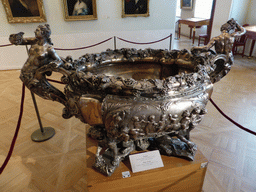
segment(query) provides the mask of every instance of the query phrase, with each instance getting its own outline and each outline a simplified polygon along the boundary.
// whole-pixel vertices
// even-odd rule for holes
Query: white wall
[[[64,21],[64,13],[63,0],[43,0],[48,24],[50,24],[52,31],[52,39],[55,47],[68,48],[85,46],[97,43],[110,37],[115,35],[130,40],[140,42],[145,42],[157,40],[167,36],[174,32],[176,1],[174,0],[149,0],[149,17],[131,17],[121,18],[122,8],[121,0],[97,0],[97,9],[98,19],[90,21]],[[25,36],[34,36],[34,30],[40,23],[14,24],[9,24],[7,21],[5,11],[2,4],[0,2],[0,45],[7,44],[9,43],[8,38],[10,34],[22,31],[25,32]],[[26,49],[22,46],[12,46],[5,48],[0,48],[0,70],[5,69],[12,69],[21,68],[26,59]],[[88,49],[78,52],[59,52],[60,56],[72,55],[75,58],[87,52],[99,52],[104,50],[107,48],[113,48],[113,41],[92,49]],[[168,39],[160,44],[156,45],[149,45],[153,48],[168,48],[169,44]],[[131,46],[124,43],[119,42],[118,48]],[[133,47],[139,48],[141,47],[133,45]]]
[[[213,23],[212,33],[212,37],[217,36],[220,34],[220,29],[221,25],[225,23],[228,19],[233,18],[237,20],[240,24],[244,24],[247,23],[251,25],[255,25],[256,23],[256,11],[255,13],[256,7],[256,1],[254,0],[217,0],[215,13]],[[251,44],[252,40],[248,39],[246,44],[245,55],[249,55],[250,47],[251,49]],[[253,52],[252,56],[256,56],[256,47]]]
[[[80,33],[100,32],[105,31],[125,31],[148,30],[154,30],[169,29],[174,28],[175,11],[176,1],[170,0],[150,0],[149,3],[150,3],[149,7],[150,17],[133,17],[121,18],[122,8],[122,0],[97,0],[97,6],[98,20],[86,21],[64,21],[64,13],[63,0],[43,0],[47,19],[47,23],[51,25],[52,30],[55,35],[61,34]],[[20,30],[25,32],[29,35],[33,35],[33,31],[38,24],[37,23],[29,24],[8,24],[3,6],[0,2],[0,16],[1,20],[0,27],[0,36],[8,36],[10,32],[15,32]]]
[[[252,25],[256,25],[256,1],[254,0],[233,0],[233,2],[230,16],[231,18],[235,18],[241,25],[246,24]],[[245,55],[249,55],[249,54],[251,47],[252,40],[250,39],[248,39],[246,43],[245,54]],[[256,49],[255,47],[253,53],[252,51],[252,56],[256,56]]]
[[[250,0],[250,2],[248,4],[247,14],[245,23],[247,23],[251,25],[256,25],[256,0]],[[249,55],[250,50],[252,41],[251,39],[248,39],[246,43],[246,47],[245,52],[246,55]],[[256,56],[256,47],[255,45],[252,53],[252,56]]]
[[[217,0],[216,3],[215,12],[213,22],[212,32],[211,37],[214,37],[219,35],[220,33],[220,28],[224,23],[230,19],[230,15],[232,4],[232,0]]]
[[[246,23],[247,15],[250,3],[251,0],[233,0],[232,6],[231,9],[230,18],[233,18],[238,21],[238,23],[242,25]]]
[[[256,25],[256,1],[254,0],[250,0],[250,2],[248,4],[247,15],[246,19],[246,23],[249,23],[251,25]]]

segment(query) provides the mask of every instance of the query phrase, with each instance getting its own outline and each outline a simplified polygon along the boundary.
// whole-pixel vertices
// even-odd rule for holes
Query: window
[[[213,0],[196,0],[195,8],[194,17],[209,19],[210,19],[211,14],[212,4]]]

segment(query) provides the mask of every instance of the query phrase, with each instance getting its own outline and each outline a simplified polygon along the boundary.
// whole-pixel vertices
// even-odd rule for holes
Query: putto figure
[[[31,47],[29,50],[29,57],[24,65],[22,69],[22,73],[29,73],[34,72],[37,68],[49,63],[53,61],[55,61],[55,63],[62,63],[61,59],[60,58],[56,53],[52,45],[53,45],[50,38],[51,32],[50,27],[47,23],[46,25],[40,25],[36,28],[35,33],[35,37],[27,38],[23,38],[24,33],[22,32],[15,34],[11,35],[9,39],[12,44],[17,45],[31,45]]]
[[[232,19],[221,27],[222,34],[212,39],[207,46],[192,48],[191,53],[187,50],[171,50],[153,49],[139,50],[126,48],[106,51],[98,54],[86,54],[74,61],[70,56],[65,59],[59,57],[54,50],[50,38],[50,30],[49,25],[40,26],[36,29],[34,38],[23,38],[23,33],[11,35],[9,40],[15,45],[31,45],[28,58],[21,71],[21,79],[30,90],[43,98],[60,102],[64,105],[63,117],[68,118],[75,116],[85,123],[91,125],[88,135],[99,142],[96,150],[94,168],[105,175],[111,176],[122,160],[135,150],[159,149],[162,154],[193,160],[197,149],[197,145],[190,140],[190,132],[199,124],[206,112],[206,105],[213,91],[213,84],[219,80],[227,74],[232,64],[232,58],[231,49],[234,36],[243,34],[245,30]],[[64,93],[52,86],[46,79],[46,75],[51,75],[52,71],[64,74],[61,80],[65,84]],[[237,28],[238,32],[230,33]],[[210,48],[215,46],[215,52]]]
[[[202,54],[206,57],[205,60],[210,63],[211,71],[213,72],[210,74],[213,83],[218,81],[229,72],[234,61],[232,51],[233,44],[236,36],[240,36],[244,34],[245,34],[246,30],[241,26],[233,19],[231,19],[222,25],[220,29],[221,33],[219,36],[215,37],[212,38],[206,46],[197,47],[193,47],[191,50],[192,53],[197,55],[198,54]],[[211,52],[211,56],[206,56],[206,53],[210,51]],[[214,47],[215,51],[210,48]],[[223,70],[220,69],[223,68]]]
[[[35,37],[31,37],[25,38],[23,37],[24,33],[22,32],[15,34],[10,35],[9,39],[12,44],[17,45],[31,45],[31,46],[28,52],[28,58],[21,70],[21,74],[20,77],[21,79],[29,89],[37,94],[42,96],[44,98],[49,98],[49,94],[43,91],[41,87],[46,86],[47,88],[47,84],[45,81],[45,75],[51,75],[51,71],[47,70],[42,75],[42,71],[38,71],[39,67],[42,70],[45,65],[49,66],[50,65],[54,68],[59,68],[64,62],[57,54],[53,47],[53,44],[50,37],[51,33],[50,26],[47,24],[43,25],[40,25],[36,28],[35,33]],[[64,94],[52,86],[49,91],[53,93],[51,96],[52,100],[56,100],[64,104],[66,103]]]
[[[227,23],[223,24],[220,29],[221,33],[219,36],[212,38],[206,46],[192,48],[192,52],[197,50],[202,51],[209,51],[214,45],[215,50],[217,54],[222,54],[226,55],[227,58],[231,65],[233,63],[233,59],[232,50],[234,41],[236,36],[240,36],[244,34],[246,32],[244,28],[237,23],[234,19],[230,19]]]

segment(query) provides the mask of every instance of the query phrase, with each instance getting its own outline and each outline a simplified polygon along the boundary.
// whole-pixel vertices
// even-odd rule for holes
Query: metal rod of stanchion
[[[178,40],[179,38],[178,34],[179,36],[178,32],[179,33],[178,31],[179,29],[176,31],[176,23],[178,23],[178,25],[180,24],[179,23],[178,20],[175,24],[175,31],[176,37],[173,39]],[[180,27],[178,26],[178,28]],[[174,34],[174,36],[175,36],[175,35]]]
[[[172,42],[172,32],[170,35],[170,39],[169,50],[171,50]]]
[[[35,97],[33,92],[31,90],[31,94],[33,102],[37,117],[40,128],[40,129],[37,130],[32,133],[31,138],[32,140],[36,142],[40,142],[45,141],[51,138],[55,135],[55,130],[51,127],[43,127],[42,124],[39,112],[36,101]],[[29,56],[29,50],[27,45],[26,44],[26,49]]]
[[[42,135],[44,132],[44,131],[41,120],[39,112],[36,101],[35,97],[33,92],[31,90],[31,94],[32,98],[36,113],[40,128]]]
[[[26,46],[26,50],[28,55],[29,55],[29,50],[27,44]]]
[[[116,50],[116,36],[114,36],[114,50]]]

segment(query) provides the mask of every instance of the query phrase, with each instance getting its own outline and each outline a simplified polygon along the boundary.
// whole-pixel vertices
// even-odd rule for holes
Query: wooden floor
[[[45,142],[39,143],[31,141],[30,137],[33,132],[39,128],[35,112],[31,98],[30,92],[26,88],[26,93],[24,113],[20,130],[14,151],[9,163],[4,171],[0,176],[0,192],[39,192],[43,191],[52,192],[62,192],[66,191],[71,192],[86,191],[86,142],[85,138],[86,126],[77,119],[73,118],[66,120],[61,117],[62,109],[62,105],[56,102],[47,101],[37,97],[38,106],[44,127],[51,126],[56,130],[56,135],[51,139]],[[241,130],[223,117],[210,102],[207,104],[208,113],[198,127],[191,132],[191,139],[197,144],[199,149],[209,161],[208,167],[203,188],[204,192],[256,192],[256,137]],[[246,127],[256,131],[256,58],[248,59],[247,57],[235,56],[235,62],[230,73],[219,82],[214,85],[214,90],[212,98],[219,107],[228,115],[233,119]],[[18,70],[0,71],[0,165],[2,164],[8,152],[15,129],[19,113],[21,90],[21,83]],[[191,41],[184,37],[179,40],[173,40],[173,49],[191,48]]]

